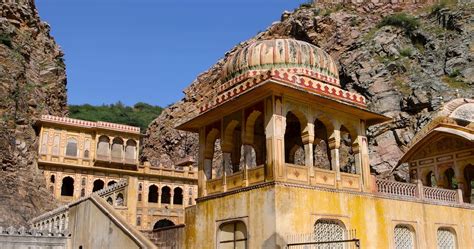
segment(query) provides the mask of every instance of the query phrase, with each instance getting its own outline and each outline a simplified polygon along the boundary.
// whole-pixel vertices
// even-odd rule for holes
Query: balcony
[[[97,154],[95,158],[95,162],[94,164],[95,166],[99,166],[114,167],[124,169],[138,170],[138,163],[137,159],[126,158],[120,157],[116,157],[109,155],[105,155]]]

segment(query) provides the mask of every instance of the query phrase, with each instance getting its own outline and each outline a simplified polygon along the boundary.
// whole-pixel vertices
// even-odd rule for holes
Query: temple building
[[[378,179],[370,173],[368,146],[366,130],[369,126],[389,121],[388,117],[369,111],[364,96],[341,89],[336,64],[328,54],[312,44],[291,39],[274,39],[254,42],[231,54],[227,60],[217,89],[200,108],[199,115],[179,125],[178,129],[199,134],[198,195],[196,205],[186,208],[184,248],[304,248],[299,246],[316,245],[336,248],[474,248],[474,205],[469,203],[472,186],[473,138],[472,120],[473,104],[454,105],[448,104],[446,108],[452,111],[442,122],[437,119],[416,137],[413,145],[400,162],[409,162],[413,173],[412,183],[407,183]],[[222,153],[222,160],[215,156]]]
[[[146,162],[141,165],[138,159],[141,133],[138,127],[105,122],[93,122],[62,117],[58,117],[45,115],[38,121],[37,126],[40,133],[38,166],[43,172],[47,185],[54,197],[64,204],[71,203],[119,182],[126,180],[127,190],[108,197],[107,201],[117,207],[130,224],[141,230],[146,230],[184,223],[184,208],[194,204],[194,200],[197,196],[197,173],[192,165],[193,161],[189,159],[185,159],[173,168],[155,167]]]

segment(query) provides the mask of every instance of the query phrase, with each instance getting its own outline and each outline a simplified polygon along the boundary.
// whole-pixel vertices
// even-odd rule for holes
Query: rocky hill
[[[361,5],[351,4],[335,4],[303,5],[292,12],[283,13],[280,21],[274,23],[265,31],[252,38],[237,45],[212,67],[200,75],[184,90],[185,98],[165,109],[159,117],[150,124],[143,144],[142,159],[147,160],[156,165],[170,166],[182,157],[189,155],[197,155],[197,136],[172,129],[176,124],[198,113],[197,108],[209,92],[219,86],[221,69],[229,54],[256,40],[276,38],[293,38],[309,42],[324,49],[337,61],[343,87],[362,94],[368,99],[371,110],[393,117],[393,122],[370,128],[368,134],[370,141],[371,165],[374,171],[383,176],[392,175],[406,177],[403,167],[394,173],[394,167],[416,131],[429,121],[433,113],[445,102],[457,97],[474,97],[474,77],[473,4],[426,6],[365,3]]]
[[[28,219],[46,210],[54,208],[56,204],[52,196],[45,186],[44,178],[37,168],[37,132],[33,125],[36,119],[42,114],[47,114],[63,116],[67,115],[66,82],[65,66],[62,52],[50,35],[50,29],[48,25],[40,20],[36,9],[33,0],[8,1],[2,0],[0,6],[0,150],[0,226],[15,225],[24,225]]]

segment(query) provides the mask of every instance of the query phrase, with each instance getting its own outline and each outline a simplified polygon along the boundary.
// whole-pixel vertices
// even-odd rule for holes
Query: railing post
[[[417,184],[416,192],[416,196],[419,198],[417,199],[423,200],[424,198],[424,194],[422,181],[420,180],[416,180],[416,186]]]
[[[463,194],[462,189],[458,188],[457,191],[457,201],[461,204],[463,204],[464,203],[463,198]]]

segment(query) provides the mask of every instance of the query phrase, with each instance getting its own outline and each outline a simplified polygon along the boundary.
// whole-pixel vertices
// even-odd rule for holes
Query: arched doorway
[[[153,230],[166,227],[175,226],[175,224],[171,221],[167,219],[162,219],[158,221],[154,224],[153,229]]]
[[[464,169],[464,174],[466,182],[466,188],[465,190],[467,199],[470,203],[474,203],[474,165],[470,164],[468,164]]]
[[[61,192],[61,196],[73,196],[74,192],[74,180],[72,177],[66,176],[68,177],[64,177],[62,181]]]

